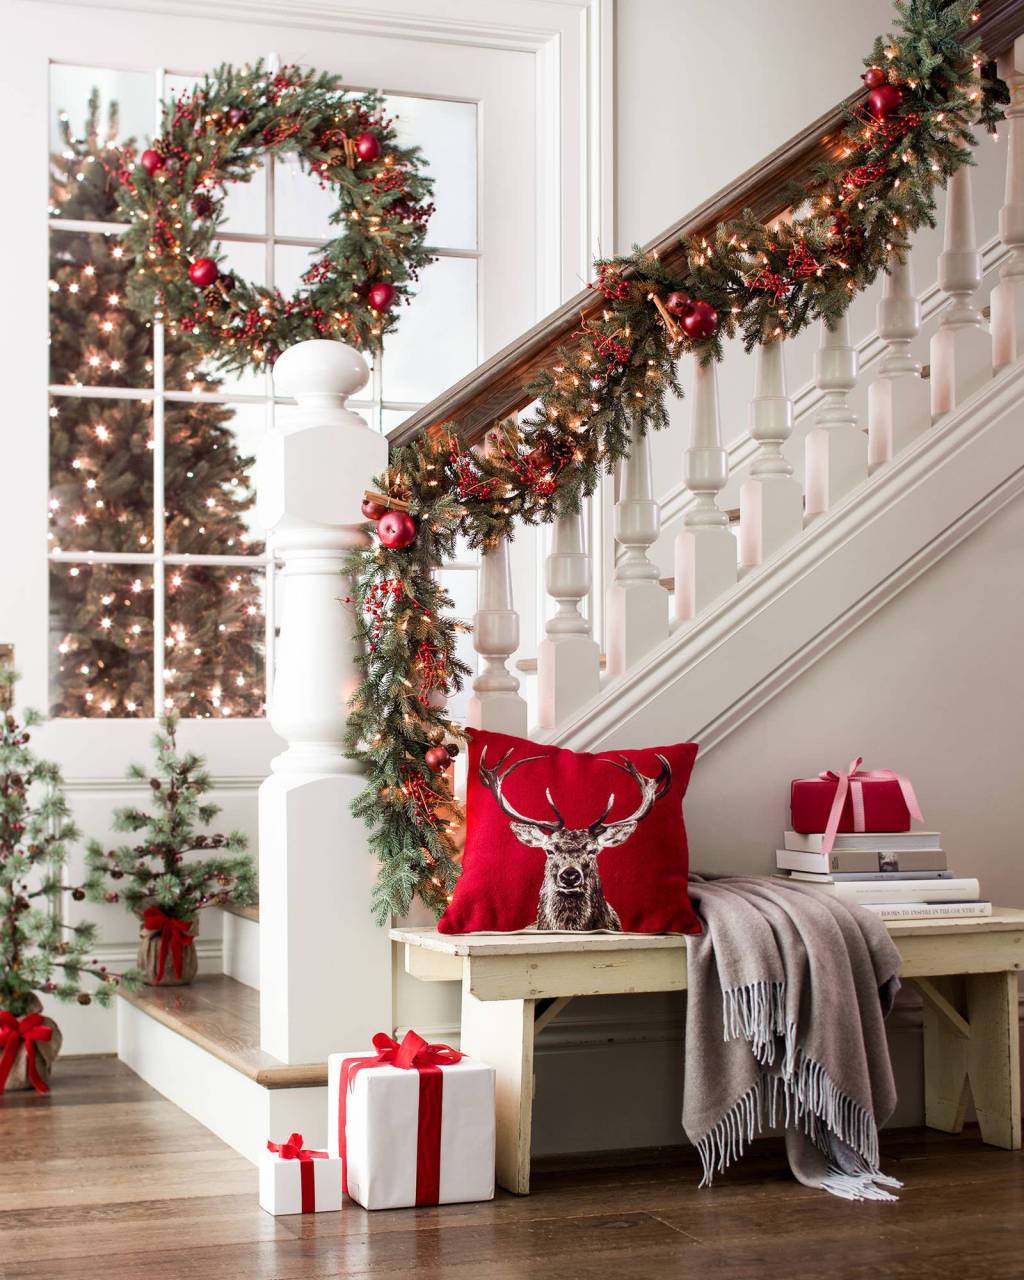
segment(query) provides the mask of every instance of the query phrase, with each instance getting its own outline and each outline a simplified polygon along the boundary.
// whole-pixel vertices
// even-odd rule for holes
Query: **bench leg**
[[[496,1072],[496,1179],[499,1186],[518,1194],[529,1194],[534,1068],[534,1000],[480,1001],[468,990],[468,974],[464,980],[462,1000],[461,1047],[463,1052],[494,1067]]]
[[[1020,1057],[1017,984],[1015,971],[929,979],[919,984],[924,1000],[925,1119],[927,1126],[953,1133],[962,1130],[969,1097],[973,1099],[983,1142],[1009,1149],[1021,1147]]]

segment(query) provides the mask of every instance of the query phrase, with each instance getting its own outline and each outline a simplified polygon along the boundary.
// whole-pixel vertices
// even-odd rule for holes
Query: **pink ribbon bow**
[[[821,852],[825,855],[831,853],[848,792],[851,797],[854,832],[865,832],[865,816],[863,782],[881,780],[896,781],[899,785],[910,816],[920,822],[924,819],[911,782],[908,778],[890,770],[864,770],[860,768],[863,758],[858,756],[851,763],[847,772],[823,771],[818,775],[822,780],[835,781],[837,785],[822,841]]]

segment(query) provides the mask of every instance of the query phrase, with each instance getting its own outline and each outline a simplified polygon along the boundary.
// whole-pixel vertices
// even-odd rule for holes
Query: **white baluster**
[[[298,410],[281,409],[282,424],[269,433],[261,447],[257,476],[258,508],[262,524],[273,532],[275,551],[283,558],[281,628],[269,722],[288,744],[259,790],[260,944],[260,1034],[263,1050],[286,1063],[322,1062],[340,1044],[365,1044],[376,1028],[391,1025],[390,947],[386,930],[374,927],[367,906],[375,872],[362,822],[351,817],[350,803],[366,782],[358,766],[344,755],[347,704],[360,679],[351,613],[338,600],[348,589],[341,570],[348,550],[366,543],[360,506],[363,492],[387,465],[387,441],[344,405],[369,379],[366,363],[356,350],[333,341],[305,341],[283,353],[274,369],[275,391],[298,399]],[[360,981],[345,983],[325,1002],[310,975],[355,973]]]
[[[727,455],[721,444],[721,438],[716,363],[703,364],[695,357],[692,393],[690,446],[685,455],[684,479],[695,500],[684,516],[684,528],[675,540],[675,577],[674,614],[678,623],[694,618],[737,580],[737,556],[736,543],[725,512],[718,508],[716,497],[728,480]]]
[[[1000,240],[1012,251],[1000,271],[1000,281],[991,294],[991,322],[994,366],[998,369],[1024,354],[1024,37],[1018,37],[1014,44],[1007,79],[1011,100],[1006,112],[1008,134],[1005,200],[999,215]]]
[[[579,607],[591,589],[591,563],[585,545],[582,513],[557,518],[552,526],[551,549],[546,561],[545,580],[547,593],[557,602],[557,612],[546,623],[546,635],[538,647],[538,722],[544,728],[554,728],[599,693],[599,645],[592,639],[590,625]]]
[[[621,463],[619,496],[615,506],[615,539],[623,551],[615,566],[613,581],[607,592],[608,668],[609,674],[621,674],[656,644],[667,637],[669,626],[669,596],[659,582],[659,571],[648,555],[648,549],[657,540],[660,530],[660,509],[653,495],[651,448],[649,436],[640,436],[635,426],[631,432],[629,456]]]
[[[825,400],[805,441],[805,515],[810,518],[824,513],[867,476],[867,440],[849,403],[849,395],[855,386],[858,372],[858,356],[851,344],[848,315],[844,314],[832,329],[822,320],[820,345],[815,355],[815,384],[826,393]]]
[[[869,386],[868,404],[869,466],[873,468],[888,461],[931,424],[930,391],[921,376],[921,366],[911,353],[910,348],[920,329],[921,311],[914,287],[911,254],[908,248],[902,263],[893,254],[883,281],[882,297],[877,308],[878,333],[889,345],[880,365],[879,377]]]
[[[787,394],[783,340],[760,344],[756,349],[754,395],[749,408],[750,435],[760,446],[750,472],[740,491],[740,564],[746,568],[756,567],[770,557],[782,546],[801,532],[803,523],[803,496],[800,484],[794,477],[793,468],[782,454],[782,447],[791,434],[793,426],[793,404]]]
[[[478,582],[478,608],[474,616],[474,646],[486,665],[473,681],[473,694],[467,706],[467,723],[474,727],[521,736],[527,733],[527,704],[519,693],[519,680],[508,671],[507,662],[519,646],[519,617],[513,604],[508,542],[502,541],[482,553]],[[490,451],[496,447],[497,436],[492,432],[487,437],[485,447]]]
[[[938,263],[939,284],[950,300],[943,312],[938,330],[930,341],[931,410],[934,416],[950,411],[981,386],[991,374],[992,346],[974,297],[981,281],[981,261],[977,247],[973,204],[971,166],[964,165],[952,175],[947,185],[944,248]]]

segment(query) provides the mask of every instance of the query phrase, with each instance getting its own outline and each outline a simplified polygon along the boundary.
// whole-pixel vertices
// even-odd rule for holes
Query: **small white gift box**
[[[400,1046],[388,1036],[374,1036],[375,1054],[333,1054],[328,1057],[328,1151],[344,1160],[347,1193],[368,1210],[493,1199],[495,1166],[495,1069],[462,1056],[445,1046],[429,1045],[410,1030]]]
[[[301,1134],[292,1134],[286,1143],[278,1144],[270,1143],[259,1164],[259,1202],[262,1209],[275,1216],[340,1210],[342,1206],[342,1160],[323,1152],[311,1152],[303,1148]]]

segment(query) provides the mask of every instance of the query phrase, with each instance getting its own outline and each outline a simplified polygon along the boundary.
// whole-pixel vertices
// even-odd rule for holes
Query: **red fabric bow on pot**
[[[184,948],[194,946],[194,938],[191,932],[192,922],[169,916],[157,906],[150,906],[145,909],[142,919],[144,928],[160,935],[160,943],[156,977],[158,983],[163,981],[168,951],[170,951],[173,970],[176,978],[182,978]]]
[[[36,1011],[19,1019],[6,1010],[0,1011],[0,1095],[2,1095],[20,1047],[25,1046],[27,1077],[37,1093],[44,1094],[49,1092],[49,1087],[39,1074],[36,1061],[36,1042],[51,1040],[54,1028],[45,1024],[42,1015]]]

